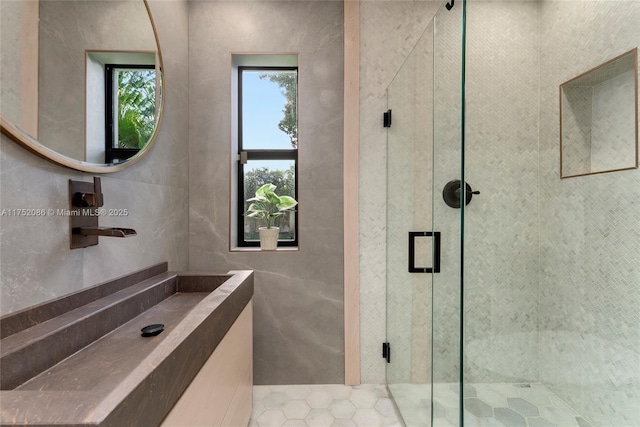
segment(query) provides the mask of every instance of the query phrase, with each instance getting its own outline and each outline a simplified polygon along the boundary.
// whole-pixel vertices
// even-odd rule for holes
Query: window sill
[[[276,250],[272,250],[264,251],[257,247],[231,247],[229,252],[263,252],[267,253],[280,252],[295,252],[299,251],[299,247],[295,246],[286,246],[282,247],[278,247]]]

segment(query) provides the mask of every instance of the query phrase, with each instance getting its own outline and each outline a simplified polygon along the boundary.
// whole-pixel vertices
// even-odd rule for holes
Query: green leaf
[[[265,194],[268,200],[268,202],[273,204],[278,205],[280,202],[281,201],[279,196],[278,196],[274,193],[270,192]]]
[[[298,203],[296,200],[289,196],[280,196],[280,203],[277,204],[277,206],[280,211],[287,210],[291,209],[297,205]]]
[[[264,217],[264,213],[261,211],[253,211],[253,212],[247,215],[247,217],[256,218],[258,218],[259,219]]]
[[[258,196],[266,196],[266,194],[275,191],[276,187],[276,186],[270,183],[267,183],[262,186],[256,190],[255,195]]]

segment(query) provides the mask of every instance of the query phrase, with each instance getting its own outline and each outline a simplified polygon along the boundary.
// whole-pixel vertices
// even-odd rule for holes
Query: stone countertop
[[[183,277],[190,288],[187,292],[177,292],[73,355],[14,389],[0,392],[1,411],[0,418],[2,425],[80,426],[85,425],[142,427],[159,425],[226,333],[253,295],[253,273],[249,271],[231,271],[229,279],[211,292],[202,292],[203,288],[198,283],[213,275],[181,273],[174,273],[178,278]],[[140,328],[153,323],[165,323],[165,331],[154,337],[141,337]]]

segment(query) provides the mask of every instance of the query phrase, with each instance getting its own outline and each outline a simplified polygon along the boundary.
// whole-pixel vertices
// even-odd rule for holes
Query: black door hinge
[[[390,344],[387,342],[386,342],[382,344],[382,357],[386,359],[387,363],[390,363],[390,357],[391,351]]]
[[[390,109],[386,112],[384,112],[383,117],[383,125],[386,129],[387,128],[391,127],[392,119],[392,110]]]

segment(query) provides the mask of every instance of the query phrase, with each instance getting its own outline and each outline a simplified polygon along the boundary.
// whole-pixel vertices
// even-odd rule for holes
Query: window
[[[154,65],[139,65],[105,64],[105,163],[116,163],[127,160],[143,148],[152,137],[155,127],[156,97],[156,74]]]
[[[238,201],[237,240],[238,246],[259,246],[258,228],[264,225],[258,221],[243,216],[249,204],[245,201],[254,196],[256,189],[268,182],[276,185],[276,194],[292,196],[297,199],[298,120],[297,115],[297,101],[298,71],[297,67],[272,67],[238,66],[238,130]],[[279,246],[298,246],[297,210],[278,218],[276,225],[280,227]]]

